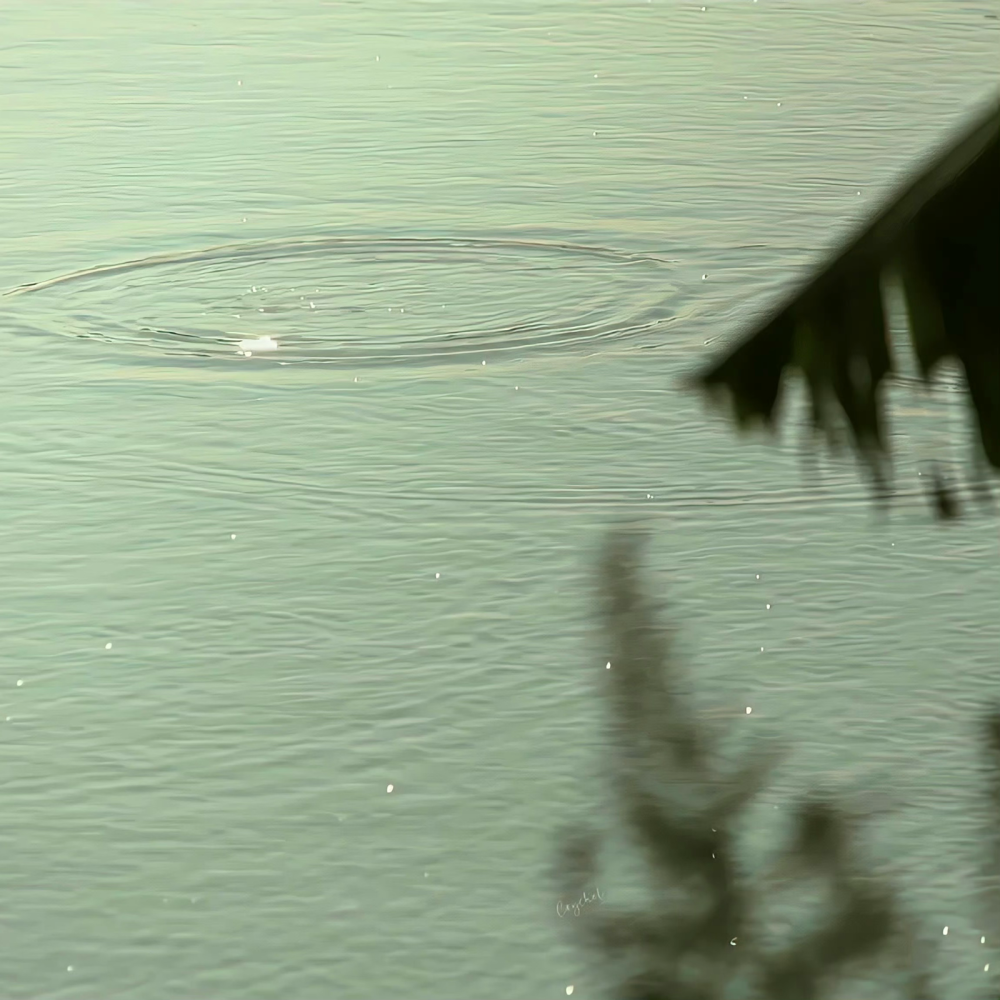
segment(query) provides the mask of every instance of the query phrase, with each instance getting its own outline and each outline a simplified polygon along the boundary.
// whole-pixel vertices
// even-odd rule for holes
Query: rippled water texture
[[[373,239],[335,237],[242,244],[96,267],[21,287],[8,293],[12,304],[23,308],[23,327],[171,355],[273,357],[280,364],[299,362],[399,363],[430,362],[515,352],[520,356],[544,348],[597,345],[602,339],[628,339],[670,321],[669,262],[647,254],[618,252],[607,248],[513,240]]]
[[[724,3],[621,2],[128,2],[31,0],[0,13],[0,590],[0,785],[4,863],[0,868],[0,995],[16,998],[386,1000],[593,1000],[602,987],[567,932],[574,915],[548,875],[558,829],[612,817],[603,789],[600,680],[608,657],[593,627],[593,560],[608,525],[639,518],[652,529],[652,583],[678,622],[700,712],[745,736],[782,735],[793,750],[745,831],[748,865],[769,860],[796,794],[820,784],[880,805],[873,866],[893,873],[938,952],[942,998],[964,1000],[1000,968],[1000,953],[971,890],[984,845],[975,810],[983,784],[971,733],[985,700],[1000,693],[1000,567],[996,521],[975,511],[945,531],[932,523],[921,472],[967,466],[960,374],[930,393],[907,377],[892,383],[895,505],[880,518],[851,460],[803,461],[796,422],[775,443],[743,438],[678,387],[682,376],[767,307],[997,82],[998,2],[728,0]],[[596,905],[619,906],[641,887],[619,851],[613,864]],[[861,980],[844,998],[887,1000],[886,983]]]

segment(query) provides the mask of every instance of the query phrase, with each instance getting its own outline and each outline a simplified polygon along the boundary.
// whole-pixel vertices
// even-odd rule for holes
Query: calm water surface
[[[676,379],[774,297],[997,84],[998,3],[888,0],[860,4],[611,2],[134,3],[11,4],[1,17],[0,284],[5,289],[76,275],[0,299],[3,360],[0,724],[3,742],[2,994],[13,997],[193,997],[516,1000],[599,994],[547,873],[556,830],[601,810],[598,674],[604,663],[591,619],[594,550],[608,524],[639,516],[655,529],[650,563],[681,624],[701,700],[747,731],[796,741],[747,849],[766,853],[782,809],[814,782],[885,797],[880,855],[939,944],[944,996],[970,997],[1000,964],[968,886],[983,852],[973,811],[983,783],[970,733],[985,700],[1000,693],[1000,566],[996,520],[973,516],[946,530],[933,525],[919,490],[920,461],[946,453],[943,429],[964,441],[960,393],[897,391],[898,499],[888,522],[878,522],[852,466],[825,463],[821,486],[803,475],[793,434],[780,446],[737,442],[724,422],[672,387]],[[607,906],[621,887],[600,885]]]

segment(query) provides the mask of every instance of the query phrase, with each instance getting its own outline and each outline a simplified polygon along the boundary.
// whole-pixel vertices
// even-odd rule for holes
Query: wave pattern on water
[[[279,363],[420,364],[587,346],[634,337],[667,324],[677,315],[668,258],[578,244],[517,240],[326,237],[238,244],[94,267],[16,288],[7,293],[8,304],[22,306],[21,329],[101,341],[150,354]]]

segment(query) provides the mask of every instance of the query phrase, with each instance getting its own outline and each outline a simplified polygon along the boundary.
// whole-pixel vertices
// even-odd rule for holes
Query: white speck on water
[[[440,579],[440,572],[436,572],[435,575],[435,579]]]
[[[781,102],[777,102],[777,106],[779,107],[781,106]]]
[[[377,62],[380,61],[380,58],[377,54],[375,57],[375,61]]]
[[[746,714],[748,715],[752,713],[752,707],[748,706],[746,708]]]
[[[108,650],[112,648],[112,644],[111,642],[107,642],[104,647],[107,651]]]
[[[315,305],[314,302],[310,301],[309,305],[310,307],[310,309],[315,309]]]
[[[568,985],[566,988],[566,994],[568,995],[572,995],[574,989],[573,985]]]
[[[236,535],[235,533],[231,533],[230,538],[232,539],[230,540],[235,540],[237,536]]]
[[[247,339],[239,341],[237,346],[238,352],[242,352],[246,356],[250,356],[253,350],[268,351],[273,351],[278,349],[278,343],[269,336],[265,336],[251,340]]]
[[[706,280],[708,276],[707,274],[703,274],[702,276],[702,280]]]
[[[760,573],[756,574],[756,580],[759,580],[760,578]]]
[[[595,138],[598,134],[598,132],[596,131],[595,132],[594,130],[593,135]]]
[[[606,664],[606,669],[610,670],[611,668],[611,663],[609,660]]]
[[[943,935],[947,936],[950,927],[946,926],[943,929]]]
[[[238,86],[242,86],[242,80],[238,80],[237,83]]]
[[[74,967],[72,965],[68,965],[67,968],[67,970],[68,972],[72,972]]]
[[[770,610],[771,608],[771,607],[770,603],[767,603],[766,606],[766,610]]]
[[[24,679],[18,679],[16,682],[16,686],[20,687],[23,686],[24,681],[22,680]]]
[[[981,944],[985,944],[986,940],[985,936],[982,936],[981,939]]]
[[[482,366],[485,366],[487,362],[486,361],[485,359],[481,361]]]
[[[764,647],[760,647],[760,652],[763,653],[764,651]]]
[[[517,391],[519,388],[519,386],[515,385],[515,390]]]
[[[388,783],[387,790],[386,788],[387,793],[392,793],[393,789],[394,789],[394,785],[390,783],[389,785]]]

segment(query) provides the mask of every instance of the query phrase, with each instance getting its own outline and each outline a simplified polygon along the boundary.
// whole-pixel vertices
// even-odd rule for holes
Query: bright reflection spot
[[[748,706],[746,708],[746,714],[748,715],[752,713],[752,707]]]
[[[250,356],[253,350],[262,351],[273,351],[278,349],[278,343],[269,336],[266,336],[255,339],[246,339],[239,341],[237,345],[238,351],[243,353],[246,356]]]
[[[947,935],[949,930],[948,926],[945,926],[943,929],[943,935]]]
[[[391,794],[394,788],[394,785],[390,783],[387,787],[386,791]]]
[[[566,988],[566,994],[568,995],[572,995],[574,989],[573,985],[568,985]]]
[[[609,660],[606,665],[606,669],[611,669],[611,663]]]
[[[16,682],[16,686],[21,687],[19,686],[23,686],[23,679],[18,679]]]

